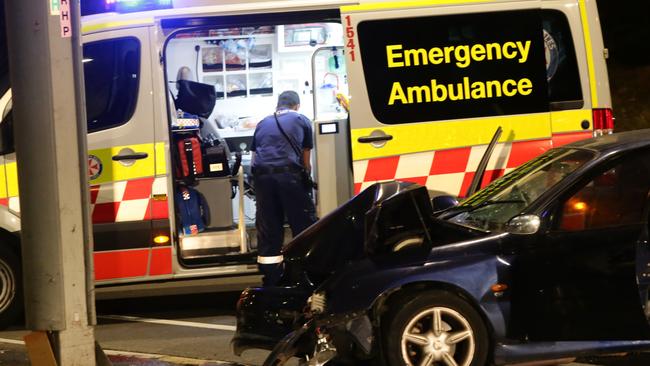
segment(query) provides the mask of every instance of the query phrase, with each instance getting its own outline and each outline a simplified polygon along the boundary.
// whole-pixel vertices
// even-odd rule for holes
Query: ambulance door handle
[[[383,147],[387,142],[393,139],[392,135],[385,134],[382,130],[374,130],[370,135],[366,136],[361,136],[356,140],[360,143],[368,143],[377,148]]]
[[[358,138],[358,142],[363,143],[371,143],[376,142],[389,141],[393,139],[393,135],[386,135],[382,136],[363,136]]]
[[[137,160],[144,159],[148,157],[148,154],[143,152],[136,152],[131,154],[117,155],[113,156],[112,159],[114,161],[133,160]]]

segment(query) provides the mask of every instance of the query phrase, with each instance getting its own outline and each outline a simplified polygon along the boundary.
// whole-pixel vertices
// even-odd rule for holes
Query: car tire
[[[20,258],[16,254],[12,248],[7,245],[7,243],[0,242],[0,329],[4,329],[11,325],[16,324],[22,315],[24,309],[23,305],[22,282],[22,275]]]
[[[385,323],[383,355],[388,366],[447,365],[470,366],[482,366],[486,365],[490,344],[486,327],[482,319],[473,306],[454,294],[442,291],[428,291],[414,294],[392,306]]]

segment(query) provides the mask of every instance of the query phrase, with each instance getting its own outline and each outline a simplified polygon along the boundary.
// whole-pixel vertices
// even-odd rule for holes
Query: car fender
[[[412,285],[429,285],[428,288],[455,289],[473,305],[476,306],[498,339],[505,337],[505,320],[509,315],[510,307],[506,297],[497,297],[491,290],[492,285],[508,280],[509,274],[505,264],[506,260],[496,255],[481,255],[469,257],[454,258],[453,263],[449,258],[404,266],[387,267],[379,269],[377,263],[369,259],[355,263],[322,285],[316,292],[325,291],[327,298],[327,314],[337,314],[366,312],[374,307],[379,300]]]

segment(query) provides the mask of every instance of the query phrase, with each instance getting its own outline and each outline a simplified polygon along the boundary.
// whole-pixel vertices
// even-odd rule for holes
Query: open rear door
[[[428,5],[424,2],[395,2],[342,7],[342,14],[351,100],[351,141],[355,188],[357,192],[375,182],[394,179],[411,181],[425,185],[432,191],[456,195],[466,192],[486,146],[499,126],[503,128],[503,134],[488,165],[486,183],[551,147],[551,132],[541,7],[541,1]]]
[[[316,176],[319,186],[317,192],[317,211],[319,217],[323,217],[347,201],[352,195],[352,181],[350,164],[348,112],[349,108],[349,94],[345,60],[343,47],[323,47],[315,51],[312,57],[314,121],[315,144]]]

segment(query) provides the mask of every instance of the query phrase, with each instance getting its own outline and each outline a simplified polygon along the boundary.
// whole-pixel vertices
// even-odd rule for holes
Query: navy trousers
[[[283,273],[283,266],[281,252],[284,239],[284,223],[286,217],[294,237],[316,221],[315,208],[311,195],[310,190],[304,187],[300,175],[296,173],[287,172],[283,173],[256,175],[254,177],[256,204],[256,223],[258,247],[258,264],[260,271],[264,276],[263,286],[275,286]]]

